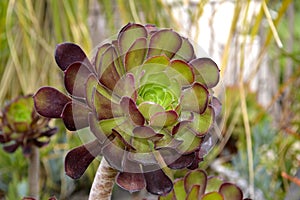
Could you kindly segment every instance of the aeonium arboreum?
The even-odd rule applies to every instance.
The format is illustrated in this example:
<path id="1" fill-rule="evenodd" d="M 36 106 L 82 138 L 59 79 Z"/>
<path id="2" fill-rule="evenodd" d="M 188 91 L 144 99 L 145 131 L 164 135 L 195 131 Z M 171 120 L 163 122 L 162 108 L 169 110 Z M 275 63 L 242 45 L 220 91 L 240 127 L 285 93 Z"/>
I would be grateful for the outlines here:
<path id="1" fill-rule="evenodd" d="M 117 172 L 116 183 L 121 187 L 131 192 L 138 191 L 145 187 L 151 194 L 162 195 L 169 193 L 173 189 L 172 178 L 168 173 L 168 169 L 196 168 L 209 147 L 202 145 L 213 125 L 215 121 L 215 117 L 220 111 L 221 105 L 217 98 L 213 96 L 212 88 L 216 86 L 219 80 L 219 69 L 213 60 L 205 57 L 197 58 L 192 45 L 189 40 L 170 29 L 159 29 L 154 26 L 130 23 L 121 29 L 116 39 L 111 42 L 99 46 L 91 62 L 80 47 L 72 43 L 63 43 L 56 46 L 55 58 L 58 65 L 64 73 L 64 81 L 65 87 L 69 94 L 65 95 L 52 87 L 44 87 L 38 90 L 34 96 L 36 110 L 43 116 L 54 118 L 62 118 L 67 129 L 75 131 L 89 126 L 95 137 L 93 141 L 72 150 L 67 154 L 65 161 L 65 171 L 71 178 L 79 178 L 97 155 L 103 155 L 102 163 L 106 161 Z"/>
<path id="2" fill-rule="evenodd" d="M 34 106 L 32 95 L 18 97 L 11 101 L 3 108 L 2 113 L 0 117 L 0 141 L 3 145 L 3 148 L 6 152 L 11 153 L 15 152 L 20 146 L 24 155 L 29 158 L 28 174 L 29 188 L 29 195 L 38 199 L 39 193 L 39 169 L 40 163 L 39 156 L 39 152 L 38 148 L 42 147 L 46 145 L 50 142 L 50 137 L 56 133 L 57 129 L 56 127 L 52 128 L 49 125 L 50 119 L 41 116 L 35 111 Z"/>

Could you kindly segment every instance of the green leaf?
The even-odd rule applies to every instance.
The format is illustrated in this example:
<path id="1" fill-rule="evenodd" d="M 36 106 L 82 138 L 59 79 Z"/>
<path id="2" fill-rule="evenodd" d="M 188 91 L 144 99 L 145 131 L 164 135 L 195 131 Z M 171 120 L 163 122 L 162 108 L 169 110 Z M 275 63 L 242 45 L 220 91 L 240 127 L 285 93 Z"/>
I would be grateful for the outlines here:
<path id="1" fill-rule="evenodd" d="M 178 114 L 173 110 L 168 110 L 170 111 L 161 112 L 154 114 L 150 119 L 150 125 L 156 127 L 161 127 L 170 126 L 176 123 L 178 118 Z"/>
<path id="2" fill-rule="evenodd" d="M 132 45 L 129 49 L 125 56 L 125 68 L 127 72 L 133 69 L 134 68 L 139 66 L 143 64 L 147 51 L 147 42 L 146 38 L 138 38 Z"/>
<path id="3" fill-rule="evenodd" d="M 220 187 L 223 182 L 219 177 L 213 176 L 215 177 L 209 177 L 207 182 L 206 193 L 212 192 L 214 191 L 218 191 Z"/>
<path id="4" fill-rule="evenodd" d="M 241 190 L 235 185 L 230 183 L 224 183 L 220 186 L 219 193 L 223 195 L 224 199 L 225 200 L 241 200 L 243 199 L 243 195 Z"/>
<path id="5" fill-rule="evenodd" d="M 176 199 L 180 200 L 178 199 L 185 199 L 186 197 L 186 192 L 184 186 L 184 181 L 182 177 L 181 179 L 179 179 L 175 180 L 174 184 L 174 188 L 173 188 L 176 198 Z"/>
<path id="6" fill-rule="evenodd" d="M 28 128 L 32 120 L 32 113 L 34 109 L 33 104 L 34 104 L 33 100 L 31 96 L 27 96 L 25 97 L 20 97 L 14 100 L 4 108 L 4 114 L 3 112 L 4 117 L 12 127 L 14 123 L 21 125 L 20 126 L 20 128 L 27 124 Z"/>
<path id="7" fill-rule="evenodd" d="M 222 196 L 222 195 L 217 192 L 210 192 L 212 193 L 208 193 L 204 195 L 201 199 L 202 200 L 224 200 Z"/>
<path id="8" fill-rule="evenodd" d="M 208 106 L 204 113 L 200 114 L 196 113 L 194 113 L 194 118 L 192 122 L 190 127 L 195 131 L 198 136 L 200 136 L 204 135 L 209 131 L 212 126 L 214 122 L 214 111 L 212 107 L 210 106 Z"/>
<path id="9" fill-rule="evenodd" d="M 184 85 L 188 85 L 194 82 L 194 74 L 190 65 L 185 62 L 181 60 L 172 60 L 170 64 L 170 68 L 167 68 L 172 70 L 168 70 L 168 74 L 170 78 L 171 77 L 177 79 L 180 84 Z"/>
<path id="10" fill-rule="evenodd" d="M 181 46 L 182 42 L 182 40 L 178 33 L 168 29 L 165 29 L 158 31 L 152 35 L 150 39 L 148 55 L 147 56 L 148 58 L 159 55 L 165 55 L 170 59 L 174 56 Z"/>
<path id="11" fill-rule="evenodd" d="M 151 117 L 155 114 L 160 112 L 164 112 L 165 111 L 163 107 L 160 105 L 152 102 L 146 101 L 141 103 L 140 103 L 138 107 L 139 110 L 146 120 L 150 120 Z"/>
<path id="12" fill-rule="evenodd" d="M 120 53 L 121 55 L 125 54 L 128 50 L 138 38 L 147 38 L 147 31 L 144 26 L 143 26 L 139 24 L 129 23 L 124 27 L 123 27 L 118 36 L 118 40 L 120 49 Z"/>
<path id="13" fill-rule="evenodd" d="M 184 90 L 183 89 L 181 102 L 180 104 L 182 108 L 183 111 L 191 111 L 196 112 L 200 114 L 204 112 L 206 110 L 208 103 L 208 99 L 209 93 L 206 87 L 203 85 L 199 83 L 194 83 L 191 87 Z"/>
<path id="14" fill-rule="evenodd" d="M 200 190 L 201 186 L 199 185 L 193 185 L 191 189 L 186 198 L 186 200 L 194 200 L 199 199 L 200 194 Z"/>
<path id="15" fill-rule="evenodd" d="M 200 186 L 199 195 L 203 195 L 205 193 L 207 181 L 207 176 L 205 172 L 205 171 L 198 169 L 199 170 L 190 171 L 184 178 L 184 184 L 185 190 L 188 194 L 191 191 L 194 185 L 198 185 Z"/>

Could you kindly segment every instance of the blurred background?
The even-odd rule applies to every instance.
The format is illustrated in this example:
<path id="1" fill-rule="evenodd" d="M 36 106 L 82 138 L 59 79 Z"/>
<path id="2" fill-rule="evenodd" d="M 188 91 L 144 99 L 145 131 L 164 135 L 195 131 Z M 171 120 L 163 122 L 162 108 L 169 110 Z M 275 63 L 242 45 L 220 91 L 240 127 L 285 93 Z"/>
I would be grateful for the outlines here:
<path id="1" fill-rule="evenodd" d="M 222 99 L 223 107 L 222 116 L 219 120 L 222 138 L 200 165 L 212 175 L 217 175 L 238 184 L 247 196 L 252 192 L 257 200 L 289 200 L 300 200 L 300 90 L 300 1 L 286 0 L 114 0 L 38 0 L 0 0 L 0 106 L 4 106 L 6 102 L 19 95 L 33 94 L 41 86 L 49 85 L 64 91 L 61 72 L 54 61 L 54 51 L 56 44 L 67 41 L 77 43 L 88 53 L 105 39 L 115 34 L 126 24 L 130 22 L 154 24 L 159 27 L 171 28 L 189 38 L 204 50 L 219 65 L 222 81 L 216 93 Z M 41 149 L 41 172 L 40 176 L 41 200 L 53 195 L 60 199 L 86 199 L 99 163 L 96 159 L 81 179 L 74 181 L 64 174 L 64 157 L 67 151 L 81 143 L 77 133 L 66 132 L 60 120 L 51 122 L 60 128 L 47 147 Z M 27 195 L 27 172 L 28 162 L 19 148 L 14 154 L 7 154 L 0 148 L 0 199 L 15 200 Z M 121 199 L 116 195 L 125 193 L 116 187 L 113 199 Z M 136 196 L 131 198 L 140 199 Z"/>

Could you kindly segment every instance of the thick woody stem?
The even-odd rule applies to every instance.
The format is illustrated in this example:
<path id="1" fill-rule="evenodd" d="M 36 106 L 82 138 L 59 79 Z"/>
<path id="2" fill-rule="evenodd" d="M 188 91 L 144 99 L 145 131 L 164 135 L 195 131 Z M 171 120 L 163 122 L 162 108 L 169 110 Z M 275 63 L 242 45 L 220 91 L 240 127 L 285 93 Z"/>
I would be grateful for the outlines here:
<path id="1" fill-rule="evenodd" d="M 29 186 L 29 194 L 30 196 L 36 198 L 34 199 L 39 199 L 39 174 L 40 168 L 39 155 L 39 151 L 38 147 L 32 146 L 31 151 L 31 153 L 29 157 L 28 176 Z"/>
<path id="2" fill-rule="evenodd" d="M 104 157 L 103 157 L 96 173 L 96 175 L 93 182 L 89 197 L 89 200 L 109 200 L 111 199 L 112 191 L 115 180 L 116 174 L 117 176 L 117 172 L 115 169 L 111 168 L 107 162 Z"/>

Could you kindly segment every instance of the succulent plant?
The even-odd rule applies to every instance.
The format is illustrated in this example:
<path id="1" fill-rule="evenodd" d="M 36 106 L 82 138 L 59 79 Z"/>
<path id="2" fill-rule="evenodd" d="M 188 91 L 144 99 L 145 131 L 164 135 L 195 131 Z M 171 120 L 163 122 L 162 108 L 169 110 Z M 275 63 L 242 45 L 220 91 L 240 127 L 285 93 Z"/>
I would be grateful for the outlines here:
<path id="1" fill-rule="evenodd" d="M 80 47 L 73 43 L 63 43 L 56 46 L 55 59 L 57 64 L 64 73 L 64 82 L 68 95 L 66 95 L 52 87 L 41 87 L 34 96 L 35 106 L 38 113 L 45 117 L 62 119 L 67 129 L 74 131 L 84 128 L 88 126 L 96 138 L 90 142 L 72 150 L 67 155 L 65 161 L 65 170 L 67 175 L 76 179 L 80 177 L 97 155 L 101 155 L 106 159 L 110 166 L 118 171 L 116 182 L 119 186 L 131 192 L 138 191 L 145 187 L 151 194 L 162 195 L 169 193 L 173 187 L 172 178 L 168 173 L 169 169 L 196 168 L 210 146 L 209 140 L 210 132 L 214 125 L 216 115 L 220 112 L 221 104 L 217 98 L 213 96 L 212 88 L 216 86 L 219 80 L 219 70 L 216 64 L 212 59 L 206 57 L 196 58 L 193 46 L 190 41 L 171 29 L 159 29 L 152 25 L 145 25 L 130 23 L 121 29 L 116 39 L 109 43 L 105 43 L 98 47 L 95 55 L 90 61 Z"/>
<path id="2" fill-rule="evenodd" d="M 30 155 L 32 146 L 42 147 L 49 143 L 50 137 L 56 133 L 57 128 L 50 128 L 48 124 L 50 119 L 41 116 L 37 114 L 34 108 L 34 104 L 33 99 L 31 94 L 26 96 L 22 96 L 15 99 L 8 103 L 4 108 L 0 117 L 0 142 L 4 144 L 3 147 L 4 150 L 11 153 L 15 151 L 18 147 L 22 148 L 24 155 Z"/>
<path id="3" fill-rule="evenodd" d="M 228 182 L 224 182 L 223 180 L 218 177 L 214 176 L 209 178 L 204 170 L 199 169 L 188 172 L 183 178 L 178 179 L 174 181 L 174 187 L 172 191 L 168 195 L 159 197 L 159 200 L 197 200 L 195 199 L 202 200 L 243 200 L 243 194 L 241 189 L 234 184 Z"/>

